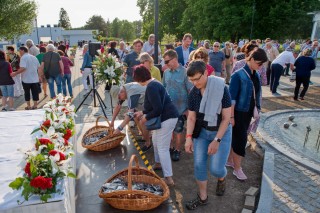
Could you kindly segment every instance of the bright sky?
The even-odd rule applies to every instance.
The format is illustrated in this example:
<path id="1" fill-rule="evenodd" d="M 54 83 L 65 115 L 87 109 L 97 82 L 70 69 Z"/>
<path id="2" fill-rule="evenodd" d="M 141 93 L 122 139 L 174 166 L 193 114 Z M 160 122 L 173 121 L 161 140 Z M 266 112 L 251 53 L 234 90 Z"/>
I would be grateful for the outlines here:
<path id="1" fill-rule="evenodd" d="M 50 24 L 58 24 L 60 8 L 63 8 L 67 11 L 72 27 L 80 27 L 85 25 L 86 21 L 93 15 L 101 15 L 107 22 L 108 18 L 111 21 L 117 17 L 121 20 L 125 19 L 129 21 L 141 20 L 139 13 L 139 9 L 136 5 L 137 1 L 135 0 L 36 0 L 38 7 L 38 26 Z"/>

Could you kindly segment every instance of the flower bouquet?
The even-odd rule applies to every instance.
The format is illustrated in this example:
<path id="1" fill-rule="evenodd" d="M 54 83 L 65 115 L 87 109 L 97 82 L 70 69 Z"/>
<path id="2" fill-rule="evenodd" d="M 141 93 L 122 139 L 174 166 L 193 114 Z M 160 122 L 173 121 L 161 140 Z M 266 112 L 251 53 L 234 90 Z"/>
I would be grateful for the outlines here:
<path id="1" fill-rule="evenodd" d="M 122 75 L 123 73 L 123 64 L 120 62 L 118 60 L 114 55 L 106 53 L 109 51 L 105 51 L 104 53 L 99 53 L 99 57 L 98 55 L 95 60 L 92 64 L 96 66 L 96 68 L 94 72 L 96 73 L 96 78 L 98 82 L 106 82 L 110 85 L 116 84 L 117 85 L 122 85 L 124 80 Z"/>
<path id="2" fill-rule="evenodd" d="M 61 193 L 60 189 L 58 189 L 59 182 L 66 176 L 75 178 L 76 176 L 72 172 L 69 163 L 74 153 L 72 143 L 68 140 L 75 134 L 74 111 L 74 106 L 70 104 L 70 98 L 59 94 L 57 98 L 47 103 L 44 107 L 45 113 L 44 120 L 40 122 L 40 126 L 31 133 L 34 137 L 34 147 L 31 149 L 23 152 L 26 156 L 24 160 L 21 164 L 24 174 L 13 181 L 9 185 L 12 189 L 17 190 L 22 189 L 22 195 L 26 201 L 33 195 L 39 195 L 41 200 L 45 202 L 50 198 L 53 193 Z M 22 204 L 23 202 L 18 201 L 18 204 Z"/>

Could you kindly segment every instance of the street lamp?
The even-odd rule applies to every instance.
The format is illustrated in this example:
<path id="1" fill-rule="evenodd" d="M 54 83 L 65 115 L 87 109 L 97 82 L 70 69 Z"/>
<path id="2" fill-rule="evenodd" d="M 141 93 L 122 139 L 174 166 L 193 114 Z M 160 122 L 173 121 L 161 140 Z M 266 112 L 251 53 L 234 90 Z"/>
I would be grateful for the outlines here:
<path id="1" fill-rule="evenodd" d="M 154 32 L 155 36 L 154 51 L 154 63 L 157 64 L 158 64 L 158 53 L 159 55 L 158 48 L 158 36 L 159 14 L 159 0 L 155 0 L 155 17 Z"/>
<path id="2" fill-rule="evenodd" d="M 252 39 L 253 29 L 254 16 L 255 8 L 255 1 L 253 2 L 252 11 L 252 17 L 251 28 L 250 37 L 250 41 Z"/>

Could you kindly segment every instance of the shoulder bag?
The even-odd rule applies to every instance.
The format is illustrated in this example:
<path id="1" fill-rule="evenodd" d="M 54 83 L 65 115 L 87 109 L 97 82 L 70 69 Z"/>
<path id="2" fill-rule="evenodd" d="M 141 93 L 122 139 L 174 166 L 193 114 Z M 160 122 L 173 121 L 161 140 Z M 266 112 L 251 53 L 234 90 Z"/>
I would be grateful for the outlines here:
<path id="1" fill-rule="evenodd" d="M 147 130 L 156 130 L 161 128 L 161 114 L 160 115 L 160 116 L 152 118 L 151 119 L 146 121 L 145 124 Z M 165 89 L 162 105 L 162 111 L 160 112 L 162 113 L 165 101 L 166 90 Z"/>
<path id="2" fill-rule="evenodd" d="M 253 113 L 253 117 L 255 120 L 259 118 L 260 116 L 258 109 L 256 105 L 256 96 L 254 84 L 251 79 L 248 73 L 244 70 L 243 70 L 247 75 L 249 78 L 253 86 L 254 100 L 255 105 L 254 108 Z"/>
<path id="3" fill-rule="evenodd" d="M 48 68 L 45 70 L 44 68 L 44 74 L 46 79 L 49 79 L 50 78 L 50 74 L 49 71 L 51 66 L 51 62 L 53 53 L 51 53 L 49 64 Z"/>

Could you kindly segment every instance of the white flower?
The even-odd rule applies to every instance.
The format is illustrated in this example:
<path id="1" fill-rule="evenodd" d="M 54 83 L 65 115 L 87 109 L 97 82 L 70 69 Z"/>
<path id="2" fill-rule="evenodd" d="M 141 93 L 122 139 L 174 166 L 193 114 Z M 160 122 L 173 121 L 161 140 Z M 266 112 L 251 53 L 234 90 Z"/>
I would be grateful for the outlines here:
<path id="1" fill-rule="evenodd" d="M 117 69 L 121 67 L 121 63 L 117 62 L 115 64 L 115 69 Z"/>

